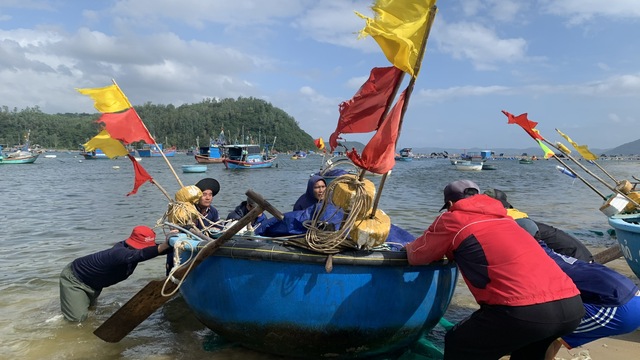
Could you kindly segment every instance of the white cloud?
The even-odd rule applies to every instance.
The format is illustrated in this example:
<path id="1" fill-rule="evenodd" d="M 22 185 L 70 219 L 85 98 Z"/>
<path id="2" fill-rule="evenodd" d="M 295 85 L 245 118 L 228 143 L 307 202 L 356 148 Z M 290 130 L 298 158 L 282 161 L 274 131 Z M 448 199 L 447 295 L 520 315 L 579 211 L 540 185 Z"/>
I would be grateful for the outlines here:
<path id="1" fill-rule="evenodd" d="M 468 22 L 448 23 L 441 21 L 436 31 L 435 40 L 440 51 L 451 55 L 455 59 L 471 61 L 478 70 L 497 70 L 500 63 L 512 63 L 520 61 L 527 61 L 526 51 L 527 49 L 527 43 L 525 39 L 521 38 L 501 39 L 494 30 L 478 23 Z"/>

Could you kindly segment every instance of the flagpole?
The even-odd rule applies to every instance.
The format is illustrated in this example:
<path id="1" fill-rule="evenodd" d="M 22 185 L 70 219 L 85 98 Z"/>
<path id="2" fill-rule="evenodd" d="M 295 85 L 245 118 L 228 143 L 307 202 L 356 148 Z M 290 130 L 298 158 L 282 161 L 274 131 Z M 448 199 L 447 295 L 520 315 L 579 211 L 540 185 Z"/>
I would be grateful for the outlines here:
<path id="1" fill-rule="evenodd" d="M 621 183 L 616 179 L 603 168 L 596 162 L 595 163 L 595 159 L 591 160 L 588 160 L 584 155 L 578 148 L 578 144 L 574 142 L 566 135 L 556 128 L 556 132 L 557 132 L 571 143 L 578 153 L 580 153 L 585 160 L 590 161 L 618 185 Z M 587 149 L 587 153 L 592 156 L 597 158 L 597 156 L 589 151 Z"/>
<path id="2" fill-rule="evenodd" d="M 419 51 L 417 57 L 413 73 L 406 90 L 405 99 L 401 111 L 396 141 L 394 145 L 394 153 L 399 139 L 404 117 L 416 80 L 419 73 L 426 49 L 427 42 L 437 11 L 437 6 L 433 5 L 430 9 L 423 40 Z M 388 175 L 391 171 L 383 174 L 380 184 L 379 189 L 376 193 L 370 218 L 374 218 L 380 198 L 384 184 Z M 401 77 L 397 84 L 393 95 L 389 99 L 385 113 L 381 119 L 384 119 L 391 106 L 390 106 L 402 82 L 403 77 Z M 360 178 L 362 178 L 366 170 L 362 170 Z"/>
<path id="3" fill-rule="evenodd" d="M 621 195 L 631 202 L 637 206 L 635 207 L 640 207 L 640 204 L 639 204 L 624 193 L 620 190 L 611 186 L 603 180 L 580 163 L 568 153 L 568 148 L 558 141 L 557 145 L 552 143 L 545 139 L 542 140 L 564 154 L 568 158 L 572 161 L 587 173 L 599 181 L 610 190 L 617 194 Z M 603 198 L 606 199 L 606 197 Z"/>
<path id="4" fill-rule="evenodd" d="M 160 148 L 155 139 L 150 133 L 148 129 L 142 120 L 139 115 L 135 110 L 124 93 L 119 87 L 114 79 L 112 79 L 113 84 L 114 84 L 129 106 L 129 107 L 133 109 L 135 114 L 140 121 L 147 133 L 154 142 L 154 144 L 159 151 L 160 149 L 160 153 L 163 158 L 172 172 L 181 188 L 184 186 L 171 164 L 164 153 L 163 149 Z"/>

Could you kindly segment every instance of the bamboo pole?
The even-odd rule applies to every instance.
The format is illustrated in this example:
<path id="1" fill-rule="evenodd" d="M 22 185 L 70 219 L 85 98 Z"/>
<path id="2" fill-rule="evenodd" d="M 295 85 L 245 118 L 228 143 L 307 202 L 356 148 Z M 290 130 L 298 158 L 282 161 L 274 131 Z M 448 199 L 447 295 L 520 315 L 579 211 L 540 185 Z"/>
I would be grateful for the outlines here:
<path id="1" fill-rule="evenodd" d="M 430 10 L 423 41 L 419 50 L 414 70 L 414 75 L 410 80 L 406 90 L 405 100 L 401 111 L 397 137 L 394 145 L 394 149 L 396 148 L 399 139 L 405 113 L 408 106 L 411 95 L 415 85 L 415 82 L 419 73 L 424 55 L 426 51 L 426 47 L 431 28 L 433 24 L 437 10 L 437 6 L 434 5 Z M 376 193 L 370 218 L 374 218 L 382 191 L 382 185 Z M 387 105 L 382 119 L 384 119 L 390 108 L 390 104 L 393 100 L 397 92 L 402 81 L 402 77 L 398 82 L 394 91 L 394 95 L 390 97 L 390 101 Z M 386 172 L 381 179 L 381 184 L 384 184 L 386 178 L 390 172 Z M 364 172 L 362 174 L 363 177 Z"/>
<path id="2" fill-rule="evenodd" d="M 587 168 L 569 154 L 566 147 L 562 143 L 558 142 L 557 145 L 552 143 L 545 139 L 543 141 L 564 154 L 568 158 L 572 161 L 587 173 L 599 181 L 611 191 L 624 197 L 629 201 L 633 203 L 636 207 L 640 207 L 640 204 L 639 204 L 621 191 L 607 183 Z M 571 171 L 575 174 L 577 172 Z"/>

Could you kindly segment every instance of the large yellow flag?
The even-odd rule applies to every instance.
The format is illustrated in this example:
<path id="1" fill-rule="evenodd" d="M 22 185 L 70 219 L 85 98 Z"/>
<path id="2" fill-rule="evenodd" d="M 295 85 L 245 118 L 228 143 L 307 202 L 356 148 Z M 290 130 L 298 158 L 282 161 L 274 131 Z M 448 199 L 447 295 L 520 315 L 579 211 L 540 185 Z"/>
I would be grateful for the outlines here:
<path id="1" fill-rule="evenodd" d="M 129 154 L 128 150 L 124 146 L 121 142 L 115 139 L 111 138 L 110 134 L 106 130 L 102 130 L 100 133 L 83 145 L 86 151 L 93 151 L 97 148 L 103 151 L 107 157 L 114 158 L 120 156 L 125 156 Z"/>
<path id="2" fill-rule="evenodd" d="M 589 151 L 587 145 L 579 145 L 558 129 L 556 129 L 557 132 L 568 141 L 585 160 L 597 160 L 598 156 Z"/>
<path id="3" fill-rule="evenodd" d="M 371 9 L 376 13 L 375 20 L 356 12 L 357 15 L 366 20 L 366 24 L 360 33 L 361 38 L 369 34 L 379 45 L 387 58 L 395 67 L 415 77 L 414 71 L 418 58 L 418 54 L 423 44 L 429 16 L 437 0 L 377 0 Z"/>
<path id="4" fill-rule="evenodd" d="M 131 106 L 129 102 L 117 85 L 112 85 L 100 88 L 89 88 L 81 89 L 77 88 L 76 90 L 81 93 L 89 96 L 93 99 L 95 103 L 94 105 L 97 110 L 103 113 L 112 113 L 121 111 L 130 108 Z"/>

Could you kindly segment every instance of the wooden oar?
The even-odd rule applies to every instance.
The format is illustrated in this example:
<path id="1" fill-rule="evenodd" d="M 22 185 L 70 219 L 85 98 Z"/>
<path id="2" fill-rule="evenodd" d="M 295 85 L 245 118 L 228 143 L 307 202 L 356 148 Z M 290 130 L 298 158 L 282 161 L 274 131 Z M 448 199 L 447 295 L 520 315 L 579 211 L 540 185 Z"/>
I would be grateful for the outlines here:
<path id="1" fill-rule="evenodd" d="M 623 255 L 619 243 L 609 248 L 602 251 L 598 253 L 593 256 L 593 261 L 600 264 L 605 264 L 609 262 L 617 259 Z"/>
<path id="2" fill-rule="evenodd" d="M 95 335 L 107 342 L 118 342 L 171 298 L 171 296 L 162 296 L 163 285 L 165 293 L 170 293 L 178 287 L 174 282 L 164 279 L 151 281 L 108 319 L 94 331 Z M 260 195 L 249 189 L 245 194 L 258 204 L 246 215 L 239 220 L 226 231 L 220 237 L 203 248 L 195 259 L 191 269 L 195 268 L 204 260 L 211 255 L 235 234 L 255 219 L 265 210 L 269 212 L 279 219 L 283 218 L 282 213 L 275 208 Z M 173 277 L 180 279 L 189 275 L 188 267 L 181 267 L 173 273 Z"/>

